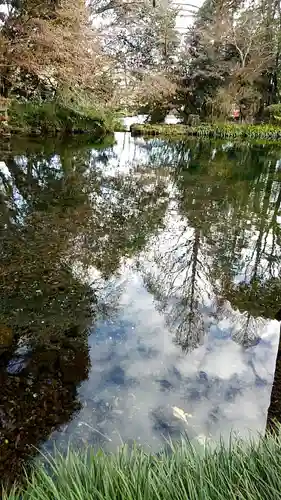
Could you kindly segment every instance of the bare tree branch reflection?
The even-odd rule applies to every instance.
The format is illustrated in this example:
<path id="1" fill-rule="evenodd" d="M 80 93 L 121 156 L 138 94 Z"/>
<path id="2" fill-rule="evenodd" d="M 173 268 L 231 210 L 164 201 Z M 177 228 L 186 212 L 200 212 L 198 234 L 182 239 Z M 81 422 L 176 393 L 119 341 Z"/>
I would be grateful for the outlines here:
<path id="1" fill-rule="evenodd" d="M 181 221 L 171 220 L 169 229 L 166 228 L 166 240 L 159 241 L 154 248 L 153 257 L 151 261 L 151 272 L 142 265 L 142 273 L 147 288 L 154 296 L 158 310 L 164 314 L 167 325 L 175 337 L 175 342 L 181 346 L 184 351 L 190 350 L 202 343 L 205 329 L 204 328 L 203 312 L 204 302 L 209 285 L 208 278 L 208 266 L 204 266 L 204 255 L 202 254 L 200 230 L 189 228 Z M 179 224 L 179 230 L 174 228 Z"/>
<path id="2" fill-rule="evenodd" d="M 192 349 L 201 342 L 204 334 L 204 313 L 211 301 L 216 309 L 217 320 L 227 317 L 231 320 L 234 340 L 246 347 L 254 346 L 259 340 L 258 333 L 270 315 L 261 309 L 262 297 L 259 301 L 252 295 L 248 300 L 242 292 L 243 278 L 245 284 L 257 282 L 259 276 L 277 275 L 280 247 L 272 242 L 278 242 L 280 229 L 276 221 L 280 206 L 280 186 L 275 169 L 275 152 L 269 147 L 261 154 L 260 149 L 229 146 L 228 148 L 214 147 L 202 141 L 186 142 L 183 155 L 182 144 L 168 144 L 162 150 L 161 161 L 169 163 L 170 153 L 178 165 L 175 175 L 176 200 L 173 210 L 186 222 L 181 222 L 182 229 L 177 236 L 173 227 L 179 224 L 177 219 L 166 226 L 167 238 L 174 241 L 173 245 L 166 243 L 166 249 L 155 250 L 153 271 L 145 272 L 145 281 L 149 289 L 154 296 L 159 310 L 164 313 L 168 327 L 175 333 L 175 338 L 185 350 Z M 274 295 L 279 302 L 278 294 L 268 296 L 268 306 L 274 309 Z M 227 308 L 225 301 L 229 301 L 239 313 Z M 255 290 L 261 298 L 260 290 Z M 255 306 L 258 310 L 256 315 Z"/>

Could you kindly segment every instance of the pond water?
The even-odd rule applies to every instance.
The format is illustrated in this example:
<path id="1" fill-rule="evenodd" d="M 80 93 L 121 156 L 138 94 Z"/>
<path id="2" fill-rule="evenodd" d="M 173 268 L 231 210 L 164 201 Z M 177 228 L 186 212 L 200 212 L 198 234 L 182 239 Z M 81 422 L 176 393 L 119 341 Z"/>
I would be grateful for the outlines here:
<path id="1" fill-rule="evenodd" d="M 274 377 L 278 372 L 279 323 L 274 318 L 281 308 L 281 206 L 281 145 L 225 142 L 145 140 L 131 137 L 129 133 L 117 133 L 114 142 L 96 145 L 74 141 L 67 143 L 15 141 L 1 145 L 0 184 L 1 208 L 0 407 L 0 475 L 14 479 L 36 446 L 51 452 L 54 443 L 63 451 L 71 440 L 76 447 L 86 443 L 112 451 L 122 443 L 136 440 L 154 452 L 162 448 L 168 438 L 177 439 L 184 431 L 194 443 L 228 437 L 232 431 L 244 436 L 265 431 L 268 413 L 280 417 L 277 398 L 271 396 Z"/>

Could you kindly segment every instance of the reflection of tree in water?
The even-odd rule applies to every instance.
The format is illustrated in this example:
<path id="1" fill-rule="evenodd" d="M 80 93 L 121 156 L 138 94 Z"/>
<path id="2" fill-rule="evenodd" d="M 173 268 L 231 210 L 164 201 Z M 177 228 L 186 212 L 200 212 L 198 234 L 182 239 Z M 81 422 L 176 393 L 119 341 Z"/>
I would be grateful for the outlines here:
<path id="1" fill-rule="evenodd" d="M 181 236 L 186 242 L 179 245 L 171 231 L 170 237 L 175 243 L 165 252 L 159 252 L 155 260 L 157 270 L 146 277 L 149 289 L 156 299 L 160 308 L 168 317 L 167 322 L 175 331 L 179 326 L 181 334 L 186 327 L 187 336 L 180 337 L 182 347 L 194 348 L 200 340 L 196 333 L 201 331 L 202 326 L 197 317 L 190 330 L 190 312 L 200 312 L 200 286 L 203 282 L 199 275 L 198 270 L 206 276 L 206 289 L 216 295 L 216 311 L 215 315 L 217 319 L 228 318 L 232 328 L 232 339 L 246 348 L 253 346 L 260 341 L 259 333 L 271 318 L 281 320 L 281 252 L 281 230 L 276 218 L 280 216 L 281 192 L 281 183 L 280 172 L 276 171 L 277 150 L 268 146 L 247 148 L 231 147 L 225 152 L 218 146 L 213 148 L 207 143 L 197 143 L 195 147 L 191 145 L 186 164 L 180 160 L 175 179 L 178 192 L 178 211 L 183 218 L 188 221 Z M 281 339 L 280 341 L 276 361 L 275 373 L 268 415 L 267 425 L 270 430 L 274 418 L 281 422 Z M 195 296 L 193 291 L 197 291 L 197 302 L 193 300 Z M 253 364 L 253 370 L 258 381 L 260 375 L 255 372 Z M 200 327 L 195 330 L 196 320 Z M 199 282 L 192 281 L 196 275 Z M 180 151 L 178 157 L 182 158 Z"/>
<path id="2" fill-rule="evenodd" d="M 259 260 L 266 261 L 269 269 L 276 268 L 278 250 L 277 235 L 279 230 L 276 219 L 280 205 L 280 186 L 277 173 L 275 172 L 276 152 L 269 147 L 262 149 L 256 146 L 250 148 L 229 146 L 225 148 L 218 144 L 200 141 L 185 143 L 184 149 L 180 143 L 166 146 L 167 163 L 172 149 L 179 149 L 178 154 L 174 152 L 178 162 L 175 179 L 177 191 L 178 211 L 181 217 L 188 221 L 181 237 L 185 241 L 158 255 L 155 260 L 159 270 L 146 278 L 150 289 L 168 318 L 167 323 L 178 331 L 177 336 L 184 348 L 193 348 L 200 340 L 204 331 L 202 316 L 203 296 L 216 294 L 217 317 L 228 314 L 232 316 L 233 328 L 233 339 L 247 347 L 257 343 L 257 331 L 264 321 L 245 309 L 239 309 L 246 314 L 232 315 L 225 307 L 225 299 L 234 305 L 237 298 L 234 284 L 244 271 L 249 277 L 249 268 L 254 274 Z M 269 256 L 263 233 L 272 243 Z M 231 286 L 234 292 L 227 294 L 226 289 Z M 253 248 L 253 241 L 258 233 L 257 241 Z"/>
<path id="3" fill-rule="evenodd" d="M 15 341 L 24 334 L 33 343 L 46 342 L 54 337 L 58 340 L 60 334 L 65 338 L 65 333 L 78 325 L 84 330 L 90 314 L 90 304 L 94 299 L 94 293 L 73 276 L 70 264 L 75 256 L 75 240 L 84 232 L 90 207 L 87 203 L 88 195 L 82 175 L 87 159 L 85 157 L 78 162 L 70 158 L 62 153 L 59 160 L 52 154 L 48 156 L 36 153 L 25 157 L 7 157 L 6 162 L 10 175 L 6 181 L 9 187 L 3 192 L 2 203 L 3 209 L 1 224 L 2 228 L 1 247 L 1 280 L 4 285 L 1 289 L 1 324 L 12 330 Z"/>
<path id="4" fill-rule="evenodd" d="M 169 167 L 177 168 L 178 169 L 185 168 L 189 162 L 191 153 L 191 149 L 197 149 L 199 143 L 201 142 L 194 138 L 188 141 L 172 140 L 164 140 L 157 138 L 148 140 L 150 141 L 146 143 L 145 148 L 149 155 L 149 163 L 154 167 L 161 168 L 164 164 L 166 168 Z"/>
<path id="5" fill-rule="evenodd" d="M 0 270 L 2 286 L 0 296 L 1 305 L 0 322 L 1 351 L 0 394 L 1 406 L 0 425 L 0 473 L 3 480 L 15 478 L 21 469 L 22 461 L 35 452 L 34 448 L 60 424 L 67 421 L 79 406 L 76 397 L 76 385 L 87 377 L 89 362 L 87 343 L 87 327 L 91 324 L 92 308 L 96 301 L 94 292 L 73 275 L 71 268 L 71 252 L 75 240 L 83 231 L 89 206 L 82 175 L 87 163 L 87 154 L 81 154 L 79 162 L 63 149 L 58 157 L 53 151 L 31 150 L 26 156 L 10 154 L 4 158 L 9 172 L 2 173 L 1 212 L 1 261 Z M 24 356 L 13 354 L 19 340 L 28 352 Z"/>
<path id="6" fill-rule="evenodd" d="M 244 264 L 240 266 L 240 279 L 237 284 L 233 280 L 232 268 L 224 269 L 222 281 L 223 285 L 221 293 L 224 298 L 230 301 L 233 307 L 243 313 L 250 323 L 255 319 L 256 322 L 262 318 L 267 318 L 274 319 L 280 308 L 281 301 L 280 274 L 281 257 L 280 248 L 280 229 L 276 221 L 277 216 L 280 209 L 281 195 L 280 183 L 276 190 L 274 180 L 274 175 L 270 166 L 269 170 L 264 177 L 264 186 L 261 192 L 261 201 L 257 219 L 254 222 L 251 235 L 248 231 L 248 244 L 244 246 L 244 252 L 246 247 L 248 256 L 240 261 Z M 252 331 L 252 339 L 254 342 L 254 332 Z"/>
<path id="7" fill-rule="evenodd" d="M 232 293 L 231 297 L 233 306 L 241 311 L 245 311 L 255 318 L 261 317 L 274 319 L 280 308 L 281 302 L 281 282 L 279 278 L 271 277 L 266 278 L 266 275 L 258 277 L 258 279 L 252 280 L 248 283 L 242 282 L 233 287 L 231 291 Z"/>
<path id="8" fill-rule="evenodd" d="M 76 386 L 87 377 L 89 366 L 87 336 L 98 306 L 94 282 L 91 287 L 87 285 L 87 269 L 92 266 L 99 269 L 106 278 L 118 269 L 122 256 L 140 249 L 146 240 L 148 233 L 154 231 L 165 211 L 166 197 L 164 183 L 152 174 L 146 175 L 141 171 L 115 179 L 103 176 L 98 153 L 93 154 L 89 147 L 72 150 L 70 147 L 25 145 L 24 153 L 14 147 L 3 156 L 8 171 L 1 171 L 1 252 L 0 275 L 1 279 L 0 306 L 0 473 L 3 480 L 20 472 L 22 461 L 36 451 L 31 446 L 38 446 L 58 425 L 68 421 L 79 406 L 76 396 Z M 23 355 L 18 353 L 19 344 L 27 352 Z"/>
<path id="9" fill-rule="evenodd" d="M 195 348 L 198 344 L 202 342 L 204 333 L 204 324 L 201 310 L 203 301 L 203 296 L 207 289 L 206 284 L 207 279 L 206 272 L 206 268 L 202 260 L 202 256 L 200 244 L 200 232 L 196 230 L 188 231 L 185 227 L 180 234 L 173 234 L 173 241 L 168 231 L 168 239 L 175 242 L 169 245 L 168 241 L 166 242 L 169 248 L 163 243 L 166 248 L 155 250 L 153 262 L 154 271 L 147 272 L 143 270 L 144 278 L 147 288 L 153 295 L 157 303 L 159 311 L 164 313 L 168 326 L 175 335 L 175 342 L 180 345 L 185 350 L 189 350 Z"/>
<path id="10" fill-rule="evenodd" d="M 247 272 L 247 279 L 253 279 L 257 273 L 258 262 L 262 261 L 267 262 L 267 246 L 259 234 L 268 232 L 269 228 L 276 227 L 276 217 L 280 204 L 279 190 L 280 186 L 276 173 L 273 159 L 260 152 L 256 147 L 234 151 L 230 149 L 227 157 L 221 152 L 217 153 L 208 164 L 201 161 L 200 165 L 203 169 L 198 175 L 197 182 L 205 192 L 205 201 L 202 195 L 202 208 L 200 212 L 200 218 L 208 245 L 209 257 L 212 263 L 210 278 L 216 290 L 218 308 L 217 312 L 218 318 L 221 312 L 225 317 L 226 311 L 222 304 L 225 299 L 229 300 L 233 308 L 237 297 L 236 293 L 226 295 L 225 291 L 228 287 L 234 290 L 241 275 Z M 257 340 L 257 331 L 264 321 L 260 318 L 255 320 L 256 315 L 242 307 L 238 309 L 246 314 L 233 315 L 234 329 L 234 339 L 246 347 L 255 344 Z M 209 187 L 206 182 L 204 185 L 204 165 L 209 175 Z M 235 159 L 235 164 L 231 166 L 233 154 Z M 274 251 L 278 253 L 278 247 L 274 246 Z M 239 320 L 239 328 L 234 324 Z M 275 233 L 273 230 L 268 239 Z M 255 244 L 256 234 L 258 234 Z"/>
<path id="11" fill-rule="evenodd" d="M 267 323 L 266 319 L 260 316 L 256 317 L 252 316 L 250 312 L 246 311 L 243 312 L 233 309 L 233 305 L 218 298 L 216 302 L 216 311 L 215 315 L 217 320 L 224 320 L 228 319 L 232 331 L 231 336 L 233 340 L 245 348 L 245 349 L 257 345 L 260 341 L 259 333 Z"/>
<path id="12" fill-rule="evenodd" d="M 259 322 L 266 322 L 265 318 L 281 320 L 281 281 L 280 277 L 266 277 L 266 275 L 258 277 L 260 279 L 253 280 L 248 283 L 242 283 L 236 286 L 232 291 L 232 300 L 234 305 L 242 311 L 245 316 L 250 317 L 252 322 L 256 321 L 256 327 Z M 280 335 L 275 367 L 274 378 L 267 418 L 267 428 L 271 429 L 274 420 L 281 422 L 281 393 L 280 389 L 281 375 L 281 335 Z M 258 329 L 253 332 L 252 339 L 256 338 Z"/>
<path id="13" fill-rule="evenodd" d="M 140 167 L 131 170 L 128 174 L 124 175 L 109 176 L 103 179 L 102 189 L 93 195 L 94 210 L 93 215 L 93 232 L 89 237 L 88 242 L 95 257 L 95 264 L 105 277 L 117 270 L 122 256 L 130 257 L 143 248 L 149 237 L 159 226 L 167 208 L 167 194 L 165 186 L 165 173 L 154 171 L 148 167 Z"/>
<path id="14" fill-rule="evenodd" d="M 233 308 L 229 316 L 235 327 L 235 332 L 233 338 L 246 347 L 254 345 L 259 341 L 258 333 L 261 326 L 265 325 L 269 319 L 281 319 L 280 311 L 281 307 L 281 282 L 280 278 L 281 252 L 280 226 L 277 222 L 277 217 L 280 213 L 281 196 L 280 175 L 276 170 L 276 157 L 270 151 L 259 156 L 258 161 L 263 161 L 263 168 L 259 171 L 256 166 L 246 185 L 237 184 L 236 199 L 236 211 L 229 210 L 220 216 L 226 231 L 217 231 L 214 238 L 217 242 L 212 250 L 215 255 L 212 272 L 215 279 L 219 282 L 218 297 L 218 316 L 225 317 L 228 313 L 223 301 L 228 300 Z M 271 423 L 274 416 L 281 422 L 281 396 L 280 391 L 281 369 L 280 361 L 281 357 L 279 345 L 276 363 L 275 375 L 268 416 L 268 427 Z M 248 154 L 249 168 L 251 162 Z M 214 232 L 214 226 L 210 227 Z M 235 325 L 236 320 L 239 324 Z"/>

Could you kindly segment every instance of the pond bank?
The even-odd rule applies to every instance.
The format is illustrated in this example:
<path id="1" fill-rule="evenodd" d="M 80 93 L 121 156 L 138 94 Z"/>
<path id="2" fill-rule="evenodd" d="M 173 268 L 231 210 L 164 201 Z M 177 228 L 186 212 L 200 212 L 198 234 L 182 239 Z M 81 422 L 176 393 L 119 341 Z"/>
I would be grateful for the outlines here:
<path id="1" fill-rule="evenodd" d="M 50 102 L 36 103 L 28 102 L 22 103 L 15 101 L 9 105 L 7 116 L 7 121 L 2 123 L 0 130 L 0 136 L 8 136 L 17 135 L 33 137 L 45 137 L 66 136 L 84 134 L 90 135 L 94 138 L 99 138 L 103 137 L 117 129 L 118 131 L 121 126 L 115 115 L 108 110 L 97 109 L 67 104 L 62 104 L 58 102 Z"/>
<path id="2" fill-rule="evenodd" d="M 277 140 L 281 139 L 281 128 L 275 126 L 269 125 L 224 124 L 226 125 L 214 124 L 204 124 L 194 127 L 182 124 L 177 124 L 173 125 L 167 124 L 133 124 L 130 128 L 131 134 L 134 136 L 153 136 L 176 137 L 198 136 L 202 137 L 225 138 L 241 138 L 260 139 Z"/>
<path id="3" fill-rule="evenodd" d="M 79 453 L 69 450 L 66 456 L 58 454 L 45 466 L 36 465 L 31 473 L 24 490 L 14 489 L 9 495 L 3 494 L 2 498 L 6 500 L 32 499 L 41 500 L 48 498 L 87 500 L 91 498 L 133 500 L 176 499 L 187 498 L 191 500 L 216 500 L 221 497 L 225 500 L 236 498 L 249 499 L 279 498 L 281 483 L 280 471 L 281 463 L 280 445 L 281 441 L 280 433 L 273 435 L 268 435 L 256 443 L 234 440 L 227 446 L 220 444 L 213 452 L 209 446 L 196 449 L 185 440 L 157 455 L 147 454 L 137 445 L 131 450 L 127 447 L 122 448 L 118 453 L 106 454 L 101 451 L 94 455 L 94 449 L 88 448 Z"/>

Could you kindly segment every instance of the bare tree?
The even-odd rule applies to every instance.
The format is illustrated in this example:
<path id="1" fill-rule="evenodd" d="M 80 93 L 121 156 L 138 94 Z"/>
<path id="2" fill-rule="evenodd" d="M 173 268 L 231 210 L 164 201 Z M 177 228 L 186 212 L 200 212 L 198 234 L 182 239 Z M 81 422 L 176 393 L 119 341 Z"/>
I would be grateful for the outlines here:
<path id="1" fill-rule="evenodd" d="M 100 87 L 99 77 L 103 72 L 106 62 L 101 50 L 98 35 L 89 24 L 89 14 L 83 0 L 70 5 L 66 0 L 59 2 L 54 2 L 51 8 L 48 2 L 42 2 L 38 7 L 38 2 L 23 2 L 18 9 L 11 10 L 11 14 L 7 16 L 0 32 L 1 93 L 7 96 L 18 86 L 19 82 L 25 82 L 27 89 L 44 84 L 50 85 L 54 90 L 60 86 L 87 88 L 91 89 Z"/>
<path id="2" fill-rule="evenodd" d="M 103 46 L 106 52 L 114 62 L 116 73 L 122 90 L 121 101 L 130 104 L 135 103 L 136 107 L 143 105 L 158 105 L 165 93 L 165 102 L 167 95 L 167 87 L 173 88 L 175 75 L 176 55 L 179 42 L 178 35 L 175 28 L 175 22 L 177 10 L 169 6 L 167 2 L 159 1 L 154 8 L 151 0 L 145 0 L 138 2 L 132 0 L 116 1 L 92 2 L 93 13 L 101 13 L 103 17 L 101 23 L 100 28 L 103 39 Z M 150 84 L 152 89 L 147 91 Z"/>
<path id="3" fill-rule="evenodd" d="M 222 11 L 220 16 L 217 20 L 202 28 L 202 38 L 206 47 L 216 47 L 223 59 L 225 59 L 228 69 L 228 74 L 222 86 L 219 90 L 214 101 L 218 108 L 226 104 L 228 115 L 235 102 L 240 108 L 241 116 L 248 116 L 256 112 L 260 104 L 261 93 L 258 85 L 264 74 L 272 65 L 274 60 L 274 44 L 271 37 L 268 36 L 268 31 L 260 9 L 252 7 L 251 8 L 239 10 L 234 16 L 231 12 Z"/>

